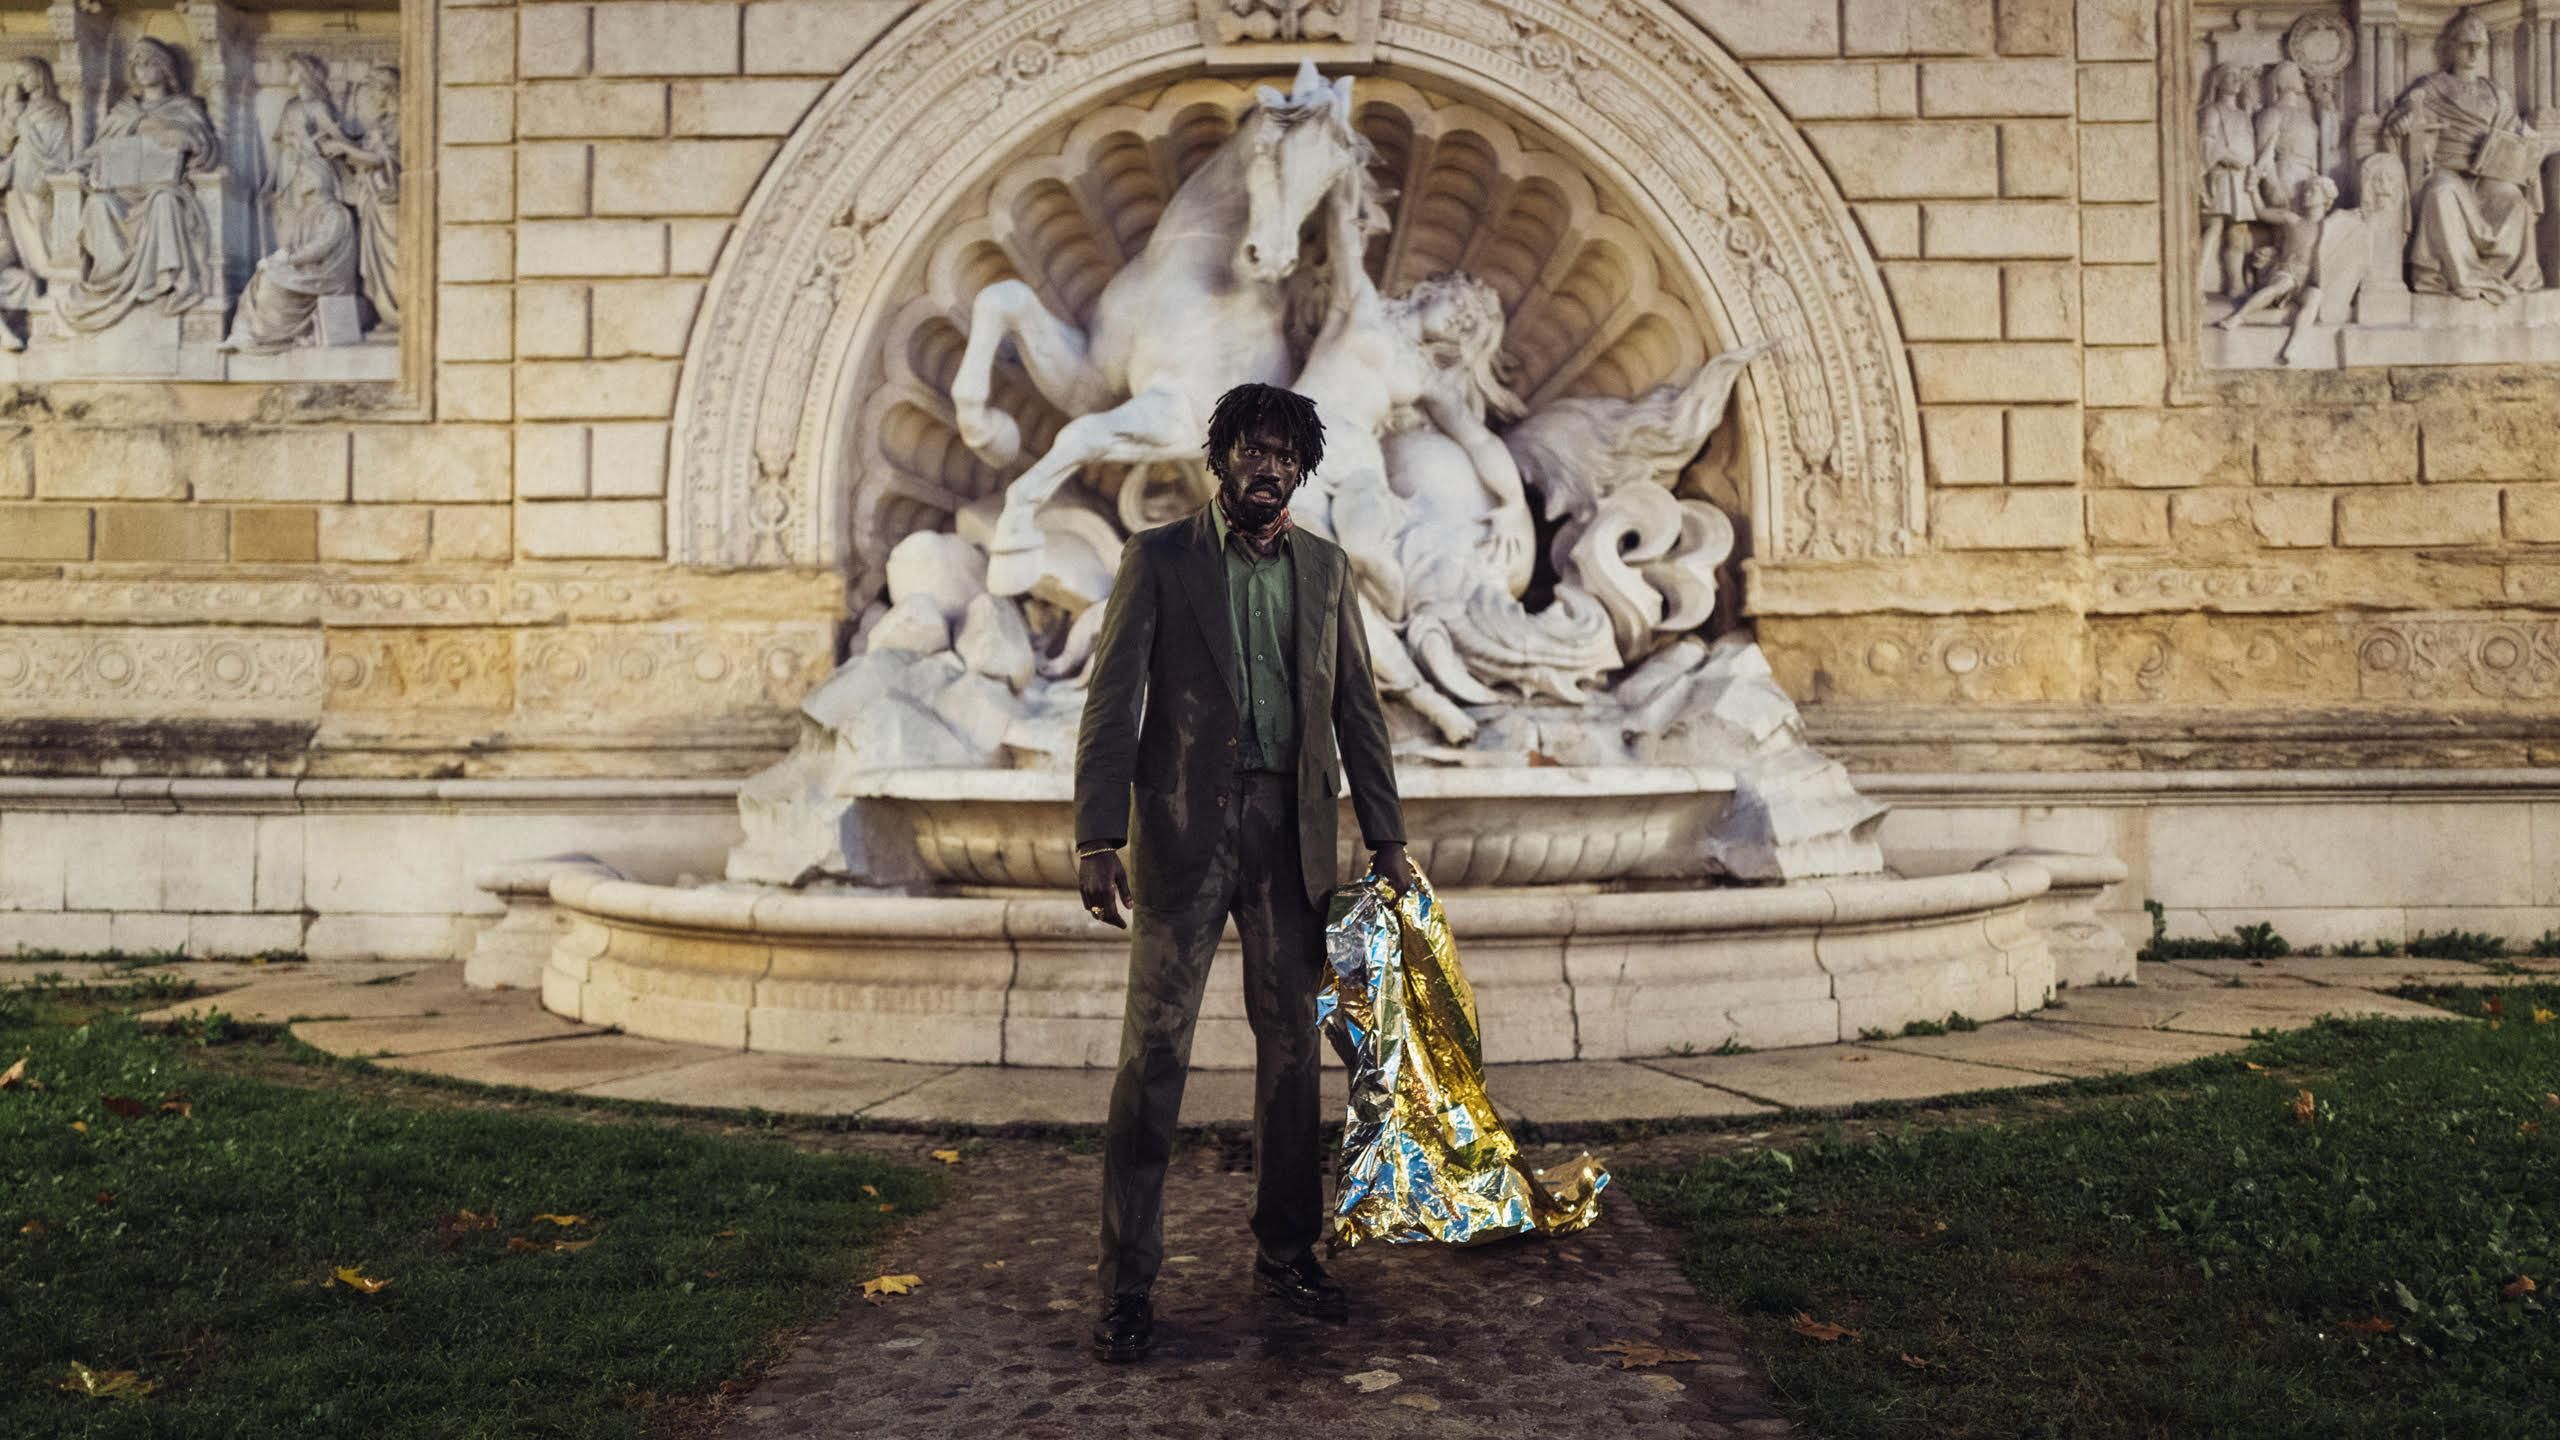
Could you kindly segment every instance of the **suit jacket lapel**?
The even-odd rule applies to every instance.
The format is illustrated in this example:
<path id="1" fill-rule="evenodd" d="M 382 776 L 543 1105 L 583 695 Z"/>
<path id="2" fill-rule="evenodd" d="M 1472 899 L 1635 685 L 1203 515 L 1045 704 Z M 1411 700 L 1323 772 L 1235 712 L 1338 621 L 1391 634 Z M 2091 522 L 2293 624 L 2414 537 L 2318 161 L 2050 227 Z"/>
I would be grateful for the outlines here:
<path id="1" fill-rule="evenodd" d="M 1312 697 L 1328 691 L 1317 683 L 1322 641 L 1332 618 L 1326 602 L 1329 598 L 1328 574 L 1318 547 L 1308 536 L 1294 535 L 1288 540 L 1292 585 L 1292 615 L 1295 686 L 1303 712 Z M 1301 749 L 1318 724 L 1329 726 L 1329 717 L 1301 713 Z"/>
<path id="2" fill-rule="evenodd" d="M 1191 597 L 1193 610 L 1217 664 L 1219 678 L 1240 711 L 1243 698 L 1238 689 L 1239 652 L 1226 582 L 1224 559 L 1218 548 L 1215 526 L 1205 508 L 1186 523 L 1187 543 L 1180 568 L 1182 580 Z"/>

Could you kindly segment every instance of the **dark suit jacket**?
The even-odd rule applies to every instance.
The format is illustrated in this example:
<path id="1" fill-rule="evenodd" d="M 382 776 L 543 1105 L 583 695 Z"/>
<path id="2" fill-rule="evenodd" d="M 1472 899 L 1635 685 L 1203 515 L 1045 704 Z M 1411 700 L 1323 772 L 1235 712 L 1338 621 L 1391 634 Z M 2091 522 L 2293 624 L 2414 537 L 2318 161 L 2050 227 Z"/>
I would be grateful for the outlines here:
<path id="1" fill-rule="evenodd" d="M 1237 648 L 1224 568 L 1213 522 L 1205 510 L 1189 519 L 1138 533 L 1125 545 L 1089 675 L 1076 759 L 1076 821 L 1078 848 L 1102 841 L 1129 841 L 1133 899 L 1149 909 L 1177 909 L 1196 893 L 1220 840 L 1227 807 L 1236 804 Z M 1355 816 L 1370 847 L 1404 841 L 1388 731 L 1374 685 L 1359 604 L 1342 549 L 1301 531 L 1290 536 L 1298 747 L 1295 770 L 1300 850 L 1309 898 L 1320 906 L 1337 880 L 1337 796 L 1341 774 L 1348 772 Z"/>

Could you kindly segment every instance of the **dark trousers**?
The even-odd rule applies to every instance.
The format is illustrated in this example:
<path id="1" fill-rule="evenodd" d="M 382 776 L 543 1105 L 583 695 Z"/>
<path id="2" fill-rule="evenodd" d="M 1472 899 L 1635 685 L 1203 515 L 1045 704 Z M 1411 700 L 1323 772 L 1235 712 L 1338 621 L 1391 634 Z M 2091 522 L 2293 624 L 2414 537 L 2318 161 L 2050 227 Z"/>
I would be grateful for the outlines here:
<path id="1" fill-rule="evenodd" d="M 1256 1044 L 1254 1151 L 1257 1186 L 1250 1227 L 1265 1258 L 1286 1262 L 1313 1246 L 1322 1218 L 1319 1142 L 1319 1055 L 1315 1002 L 1322 965 L 1322 918 L 1307 896 L 1298 846 L 1294 783 L 1286 775 L 1246 773 L 1200 892 L 1179 909 L 1135 909 L 1120 1061 L 1106 1124 L 1100 1283 L 1105 1296 L 1148 1293 L 1163 1260 L 1162 1197 L 1204 984 L 1229 914 L 1241 932 L 1246 1012 Z"/>

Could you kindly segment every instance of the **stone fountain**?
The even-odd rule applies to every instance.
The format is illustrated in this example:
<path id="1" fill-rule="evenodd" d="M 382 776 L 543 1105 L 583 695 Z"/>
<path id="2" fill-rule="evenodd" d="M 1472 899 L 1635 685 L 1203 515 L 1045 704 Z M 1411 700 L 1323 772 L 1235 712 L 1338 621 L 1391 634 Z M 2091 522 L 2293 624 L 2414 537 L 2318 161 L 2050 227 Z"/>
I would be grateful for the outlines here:
<path id="1" fill-rule="evenodd" d="M 1245 379 L 1290 384 L 1318 401 L 1329 449 L 1292 513 L 1353 555 L 1417 860 L 1447 897 L 1484 1015 L 1488 1060 L 1561 1060 L 1829 1042 L 1955 1012 L 1988 1019 L 2042 1006 L 2057 981 L 2131 973 L 2119 943 L 2086 912 L 2122 868 L 2090 857 L 2013 856 L 1897 874 L 1876 840 L 1884 810 L 1806 741 L 1802 719 L 1733 615 L 1736 531 L 1706 472 L 1733 390 L 1774 341 L 1741 343 L 1637 387 L 1554 362 L 1527 376 L 1506 336 L 1531 303 L 1455 269 L 1383 292 L 1366 256 L 1397 224 L 1344 81 L 1303 68 L 1290 93 L 1261 88 L 1164 203 L 1145 245 L 1072 317 L 1019 277 L 980 287 L 944 394 L 957 438 L 1006 483 L 897 539 L 845 665 L 803 701 L 799 746 L 746 784 L 725 882 L 652 884 L 588 858 L 529 863 L 484 878 L 511 906 L 473 964 L 475 979 L 537 980 L 553 1011 L 645 1035 L 771 1051 L 950 1062 L 1101 1066 L 1117 1052 L 1126 938 L 1088 917 L 1074 894 L 1070 770 L 1086 665 L 1125 536 L 1204 503 L 1199 443 L 1215 395 Z M 1194 1063 L 1245 1066 L 1252 1054 L 1235 977 L 1212 975 Z"/>

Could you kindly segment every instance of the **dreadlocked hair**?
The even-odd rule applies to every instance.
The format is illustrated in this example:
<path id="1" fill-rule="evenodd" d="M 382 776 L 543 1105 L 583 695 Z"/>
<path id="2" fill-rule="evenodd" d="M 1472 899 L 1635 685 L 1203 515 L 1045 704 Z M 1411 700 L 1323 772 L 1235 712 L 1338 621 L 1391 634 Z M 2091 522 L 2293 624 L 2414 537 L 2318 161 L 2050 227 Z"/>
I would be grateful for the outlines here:
<path id="1" fill-rule="evenodd" d="M 1302 476 L 1316 473 L 1324 452 L 1324 428 L 1312 399 L 1278 386 L 1249 382 L 1228 390 L 1217 401 L 1210 421 L 1205 449 L 1209 469 L 1220 481 L 1226 480 L 1226 456 L 1232 444 L 1243 436 L 1268 427 L 1297 451 Z"/>

